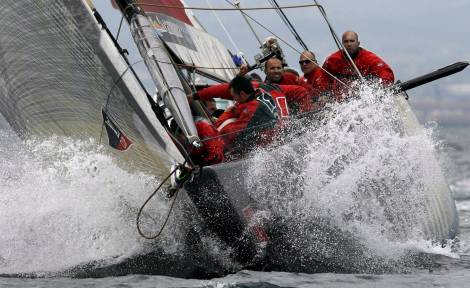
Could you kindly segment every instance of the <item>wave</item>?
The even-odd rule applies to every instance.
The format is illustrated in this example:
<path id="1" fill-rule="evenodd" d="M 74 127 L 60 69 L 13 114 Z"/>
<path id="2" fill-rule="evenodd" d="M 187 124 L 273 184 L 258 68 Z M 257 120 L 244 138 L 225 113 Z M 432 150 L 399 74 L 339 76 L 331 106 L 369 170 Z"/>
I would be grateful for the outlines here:
<path id="1" fill-rule="evenodd" d="M 386 270 L 409 257 L 410 249 L 421 248 L 413 244 L 426 240 L 424 223 L 428 221 L 428 212 L 425 204 L 430 186 L 435 185 L 436 177 L 443 172 L 434 163 L 439 143 L 434 134 L 434 127 L 422 128 L 412 135 L 400 134 L 400 117 L 392 97 L 376 87 L 361 87 L 361 97 L 350 101 L 346 104 L 330 104 L 320 119 L 301 120 L 302 133 L 288 139 L 291 144 L 274 148 L 269 151 L 259 151 L 249 172 L 252 177 L 250 189 L 252 197 L 275 214 L 288 220 L 283 229 L 287 230 L 287 242 L 297 245 L 298 256 L 302 259 L 318 259 L 337 267 L 342 267 L 344 271 L 369 272 Z M 309 220 L 319 223 L 328 218 L 326 225 L 336 228 L 328 230 L 309 227 Z M 287 251 L 278 257 L 289 258 Z"/>
<path id="2" fill-rule="evenodd" d="M 1 184 L 0 205 L 0 272 L 4 274 L 33 271 L 60 271 L 79 264 L 103 259 L 110 263 L 117 262 L 132 255 L 146 253 L 150 248 L 137 233 L 135 227 L 135 216 L 141 204 L 158 184 L 159 180 L 152 176 L 141 173 L 131 173 L 120 168 L 115 164 L 110 156 L 103 154 L 101 147 L 92 141 L 77 141 L 70 138 L 55 137 L 22 141 L 8 131 L 3 130 L 0 134 L 0 180 Z M 168 201 L 157 197 L 149 210 L 147 221 L 152 217 L 156 222 L 163 217 L 168 210 Z M 163 249 L 173 252 L 178 250 L 177 244 L 178 230 L 176 227 L 173 232 L 164 235 L 161 240 Z"/>

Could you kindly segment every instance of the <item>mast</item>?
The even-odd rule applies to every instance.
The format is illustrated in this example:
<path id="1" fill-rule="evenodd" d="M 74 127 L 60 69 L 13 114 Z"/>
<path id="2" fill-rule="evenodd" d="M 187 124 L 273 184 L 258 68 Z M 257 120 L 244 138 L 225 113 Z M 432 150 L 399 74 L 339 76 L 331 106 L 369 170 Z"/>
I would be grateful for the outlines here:
<path id="1" fill-rule="evenodd" d="M 190 143 L 195 146 L 199 146 L 200 142 L 189 105 L 187 100 L 186 93 L 180 80 L 173 62 L 161 38 L 161 31 L 155 28 L 140 8 L 135 0 L 116 0 L 116 2 L 129 23 L 132 35 L 141 55 L 142 56 L 156 86 L 159 94 L 166 106 L 170 111 L 175 120 Z"/>

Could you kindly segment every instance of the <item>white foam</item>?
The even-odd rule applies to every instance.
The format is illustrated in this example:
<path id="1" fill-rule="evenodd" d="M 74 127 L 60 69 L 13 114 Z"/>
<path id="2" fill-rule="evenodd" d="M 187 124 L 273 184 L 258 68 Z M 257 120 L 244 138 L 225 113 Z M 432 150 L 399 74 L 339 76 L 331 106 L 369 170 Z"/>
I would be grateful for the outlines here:
<path id="1" fill-rule="evenodd" d="M 0 273 L 10 273 L 34 271 L 55 271 L 93 260 L 116 259 L 138 253 L 142 250 L 145 242 L 138 236 L 135 226 L 135 217 L 138 208 L 158 184 L 158 179 L 142 173 L 130 173 L 118 167 L 109 156 L 103 154 L 99 146 L 91 141 L 73 141 L 72 139 L 55 137 L 47 139 L 39 139 L 22 142 L 7 133 L 2 133 L 0 156 L 1 185 L 0 204 L 0 253 L 2 261 L 0 265 Z M 148 213 L 158 220 L 168 211 L 168 202 L 161 200 L 153 203 Z M 162 240 L 165 244 L 177 242 L 171 239 L 171 233 L 167 233 Z"/>
<path id="2" fill-rule="evenodd" d="M 461 197 L 467 198 L 470 193 L 470 178 L 465 178 L 467 179 L 462 179 L 457 181 L 451 185 L 451 188 L 454 194 Z"/>
<path id="3" fill-rule="evenodd" d="M 430 188 L 442 180 L 442 172 L 438 166 L 431 164 L 436 162 L 434 147 L 439 144 L 432 138 L 433 128 L 422 128 L 412 135 L 399 134 L 400 118 L 393 96 L 374 86 L 362 86 L 361 98 L 342 104 L 331 104 L 331 110 L 321 124 L 311 123 L 312 127 L 304 134 L 293 139 L 291 144 L 276 148 L 274 152 L 260 152 L 256 155 L 253 167 L 250 172 L 254 180 L 250 183 L 254 198 L 275 210 L 278 214 L 285 215 L 300 213 L 327 218 L 344 230 L 351 232 L 364 241 L 371 250 L 375 250 L 378 255 L 393 257 L 397 256 L 397 250 L 405 252 L 405 247 L 409 247 L 408 241 L 420 241 L 425 238 L 424 224 L 429 216 L 425 204 L 431 192 Z M 398 244 L 392 249 L 381 245 L 385 241 Z M 311 235 L 313 242 L 317 235 Z M 264 186 L 256 183 L 261 182 Z"/>

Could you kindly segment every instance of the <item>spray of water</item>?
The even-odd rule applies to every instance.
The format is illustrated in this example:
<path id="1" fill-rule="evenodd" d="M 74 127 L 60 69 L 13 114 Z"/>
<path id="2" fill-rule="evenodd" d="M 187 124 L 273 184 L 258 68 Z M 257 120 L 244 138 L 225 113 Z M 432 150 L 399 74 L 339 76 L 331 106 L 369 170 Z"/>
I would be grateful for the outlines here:
<path id="1" fill-rule="evenodd" d="M 438 181 L 436 166 L 428 164 L 435 162 L 435 147 L 437 143 L 432 137 L 433 128 L 421 128 L 409 135 L 405 133 L 394 96 L 375 85 L 357 87 L 359 97 L 345 103 L 330 104 L 320 118 L 301 122 L 304 132 L 289 139 L 289 144 L 278 147 L 270 151 L 260 151 L 255 157 L 249 174 L 253 176 L 248 188 L 256 200 L 275 214 L 292 219 L 286 228 L 292 236 L 291 243 L 298 243 L 300 236 L 310 240 L 299 242 L 301 252 L 306 259 L 309 252 L 313 258 L 361 269 L 376 264 L 370 257 L 395 260 L 408 254 L 410 249 L 415 250 L 419 242 L 423 251 L 430 251 L 423 225 L 429 216 L 425 206 L 431 187 Z M 352 255 L 354 249 L 365 250 Z"/>
<path id="2" fill-rule="evenodd" d="M 424 204 L 436 174 L 435 165 L 427 165 L 434 160 L 435 140 L 431 137 L 433 128 L 421 129 L 410 135 L 403 133 L 402 123 L 393 96 L 377 87 L 360 86 L 358 98 L 341 104 L 329 104 L 319 119 L 300 120 L 303 132 L 289 138 L 286 144 L 255 154 L 250 169 L 247 189 L 253 198 L 275 218 L 283 219 L 284 241 L 293 247 L 279 258 L 291 253 L 295 260 L 283 264 L 308 272 L 311 259 L 334 266 L 346 266 L 364 271 L 384 259 L 396 260 L 406 255 L 410 249 L 436 253 L 436 248 L 425 237 L 422 222 L 429 216 Z M 104 259 L 110 264 L 137 254 L 144 254 L 157 248 L 176 255 L 184 249 L 184 233 L 177 219 L 170 220 L 171 231 L 151 245 L 138 236 L 134 225 L 137 210 L 158 183 L 158 179 L 142 173 L 131 173 L 121 168 L 92 141 L 77 141 L 67 138 L 36 139 L 21 141 L 10 134 L 2 132 L 0 151 L 0 176 L 1 180 L 0 213 L 0 273 L 12 273 L 34 271 L 60 271 L 79 264 Z M 168 211 L 169 202 L 159 195 L 143 215 L 144 230 L 153 234 Z M 199 238 L 204 251 L 225 267 L 232 267 L 227 248 L 213 237 L 207 235 Z"/>
<path id="3" fill-rule="evenodd" d="M 71 139 L 58 137 L 22 141 L 6 131 L 2 131 L 0 147 L 0 230 L 0 273 L 14 273 L 34 271 L 59 271 L 79 264 L 97 260 L 108 259 L 110 263 L 135 254 L 144 253 L 148 242 L 138 236 L 135 226 L 135 217 L 137 210 L 158 183 L 158 179 L 142 173 L 131 173 L 122 169 L 115 164 L 110 156 L 103 154 L 99 146 L 92 141 L 75 141 Z M 150 233 L 157 229 L 169 207 L 168 201 L 158 197 L 146 211 L 143 222 L 150 224 L 144 227 Z M 178 226 L 170 222 L 173 227 L 172 233 L 165 233 L 159 240 L 159 246 L 172 254 L 178 249 Z"/>

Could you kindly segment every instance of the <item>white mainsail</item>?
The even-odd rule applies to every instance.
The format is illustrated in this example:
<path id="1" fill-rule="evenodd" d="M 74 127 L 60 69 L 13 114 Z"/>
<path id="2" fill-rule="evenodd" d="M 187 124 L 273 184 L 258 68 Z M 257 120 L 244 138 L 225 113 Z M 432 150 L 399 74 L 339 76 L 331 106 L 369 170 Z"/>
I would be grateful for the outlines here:
<path id="1" fill-rule="evenodd" d="M 7 0 L 0 2 L 0 17 L 3 28 L 0 32 L 0 78 L 3 83 L 0 95 L 0 112 L 14 129 L 24 137 L 57 135 L 106 142 L 106 133 L 103 122 L 102 110 L 105 110 L 119 128 L 133 143 L 126 151 L 108 150 L 128 167 L 162 175 L 167 173 L 169 164 L 173 161 L 184 162 L 180 153 L 155 115 L 144 91 L 109 36 L 93 15 L 91 9 L 85 1 L 68 0 L 62 1 L 21 1 Z"/>

